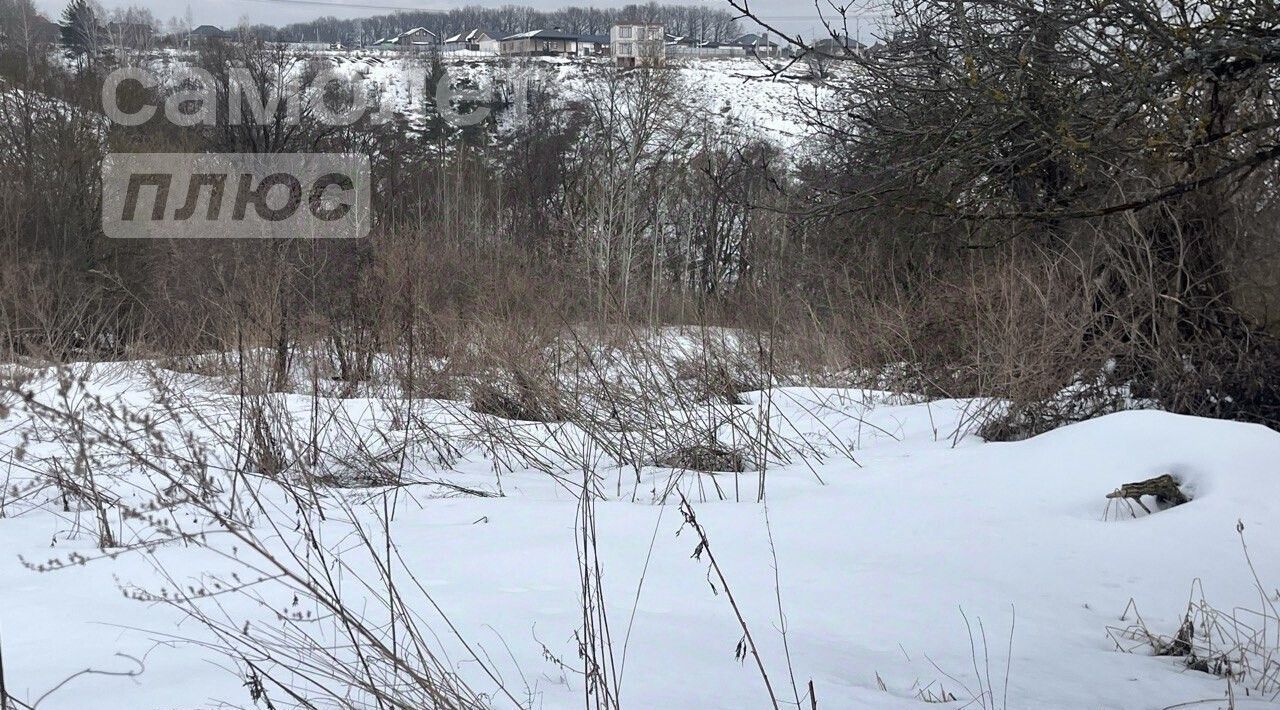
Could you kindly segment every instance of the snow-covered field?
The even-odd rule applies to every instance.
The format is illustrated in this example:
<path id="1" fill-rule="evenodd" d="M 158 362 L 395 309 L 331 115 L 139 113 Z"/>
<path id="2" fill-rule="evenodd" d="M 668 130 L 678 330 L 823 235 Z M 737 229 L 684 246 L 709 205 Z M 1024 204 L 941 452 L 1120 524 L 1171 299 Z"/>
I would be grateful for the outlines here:
<path id="1" fill-rule="evenodd" d="M 302 497 L 258 476 L 231 476 L 238 453 L 215 443 L 217 429 L 230 441 L 242 402 L 219 379 L 121 364 L 72 368 L 83 380 L 59 384 L 54 371 L 34 372 L 35 401 L 89 412 L 87 418 L 149 452 L 147 430 L 177 431 L 165 409 L 187 412 L 186 429 L 205 437 L 211 496 L 227 503 L 250 484 L 257 509 L 240 513 L 269 550 L 294 560 L 324 559 L 345 604 L 376 623 L 385 612 L 369 553 L 389 532 L 403 560 L 390 566 L 452 669 L 500 708 L 512 704 L 473 658 L 478 656 L 513 697 L 539 709 L 583 706 L 576 632 L 582 627 L 575 471 L 589 470 L 601 486 L 595 511 L 601 572 L 623 708 L 756 708 L 770 703 L 753 658 L 736 656 L 743 633 L 725 590 L 677 503 L 677 489 L 688 497 L 782 705 L 810 707 L 810 681 L 818 708 L 903 708 L 950 697 L 949 707 L 1068 708 L 1229 707 L 1272 707 L 1276 693 L 1249 690 L 1257 675 L 1232 683 L 1122 638 L 1138 612 L 1151 632 L 1173 637 L 1191 600 L 1255 624 L 1248 611 L 1271 611 L 1257 650 L 1280 647 L 1273 605 L 1280 604 L 1280 434 L 1262 427 L 1142 411 L 1115 414 L 1016 443 L 986 443 L 966 433 L 977 401 L 920 401 L 875 391 L 781 387 L 747 394 L 740 405 L 706 405 L 708 418 L 740 415 L 795 445 L 788 456 L 766 456 L 767 505 L 754 501 L 760 472 L 710 474 L 622 464 L 572 424 L 502 422 L 470 412 L 465 403 L 266 395 L 272 407 L 321 435 L 323 458 L 351 447 L 410 474 L 401 488 L 314 487 Z M 0 428 L 0 550 L 0 642 L 6 687 L 16 698 L 43 708 L 180 708 L 254 705 L 240 664 L 207 645 L 211 632 L 165 600 L 184 595 L 232 628 L 264 634 L 290 627 L 339 649 L 343 643 L 323 610 L 282 581 L 258 582 L 246 593 L 197 593 L 251 578 L 256 558 L 225 533 L 100 558 L 92 507 L 50 485 L 48 475 L 95 483 L 114 503 L 107 521 L 120 546 L 161 538 L 157 525 L 119 513 L 156 498 L 159 478 L 102 436 L 90 436 L 86 453 L 52 412 L 38 418 L 11 395 Z M 1150 515 L 1103 497 L 1118 485 L 1163 473 L 1175 474 L 1194 500 Z M 216 530 L 207 517 L 178 502 L 152 511 L 177 530 Z M 94 407 L 91 395 L 157 418 L 146 426 Z M 321 555 L 309 553 L 300 521 L 311 524 Z M 408 407 L 418 426 L 399 426 L 395 407 Z M 168 434 L 166 450 L 196 451 Z M 82 674 L 58 685 L 85 668 L 136 675 Z M 29 569 L 71 559 L 53 572 Z M 353 454 L 319 466 L 357 463 Z"/>
<path id="2" fill-rule="evenodd" d="M 794 148 L 802 143 L 810 131 L 804 117 L 810 106 L 825 106 L 833 97 L 841 79 L 834 78 L 822 84 L 808 81 L 804 67 L 782 71 L 786 65 L 776 60 L 764 63 L 757 59 L 674 60 L 671 68 L 677 77 L 680 111 L 697 121 L 732 127 L 738 133 L 772 141 L 784 148 Z M 446 56 L 441 60 L 450 80 L 489 90 L 499 86 L 513 87 L 522 81 L 554 87 L 565 100 L 574 101 L 590 100 L 606 69 L 612 66 L 607 59 L 569 59 L 549 57 L 512 58 Z M 389 55 L 363 56 L 359 54 L 329 57 L 338 71 L 361 77 L 385 92 L 392 108 L 410 116 L 421 114 L 421 90 L 414 87 L 413 80 L 422 73 L 426 60 L 421 57 Z"/>
<path id="3" fill-rule="evenodd" d="M 790 65 L 782 60 L 673 58 L 669 67 L 676 86 L 676 100 L 668 111 L 695 124 L 721 127 L 738 136 L 770 142 L 788 154 L 808 151 L 814 109 L 832 107 L 834 98 L 849 79 L 845 67 L 822 81 L 812 81 L 804 64 Z M 438 58 L 451 86 L 462 91 L 480 91 L 478 95 L 507 102 L 509 109 L 498 117 L 499 131 L 508 131 L 524 119 L 521 93 L 531 87 L 549 90 L 559 103 L 596 101 L 603 91 L 601 87 L 614 66 L 607 58 L 509 57 L 456 52 Z M 317 60 L 322 67 L 378 95 L 383 111 L 404 116 L 411 127 L 422 129 L 426 103 L 436 100 L 435 86 L 425 86 L 432 69 L 430 55 L 358 50 L 307 52 L 298 57 Z M 194 55 L 169 49 L 142 60 L 144 65 L 163 76 L 190 67 Z"/>

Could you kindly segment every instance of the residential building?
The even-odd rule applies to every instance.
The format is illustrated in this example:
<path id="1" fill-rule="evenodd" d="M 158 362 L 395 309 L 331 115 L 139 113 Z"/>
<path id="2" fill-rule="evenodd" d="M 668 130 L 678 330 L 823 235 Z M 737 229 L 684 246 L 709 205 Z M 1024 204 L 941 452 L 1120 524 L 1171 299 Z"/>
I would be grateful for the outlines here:
<path id="1" fill-rule="evenodd" d="M 731 40 L 728 44 L 734 46 L 743 48 L 743 53 L 750 56 L 771 57 L 776 57 L 780 55 L 780 45 L 771 41 L 766 33 L 761 34 L 749 33 Z"/>
<path id="2" fill-rule="evenodd" d="M 499 55 L 501 50 L 501 35 L 494 33 L 486 33 L 484 36 L 480 37 L 476 43 L 479 51 L 488 54 Z"/>
<path id="3" fill-rule="evenodd" d="M 465 37 L 467 33 L 460 33 L 450 36 L 443 40 L 442 45 L 443 51 L 448 52 L 464 51 L 467 49 Z"/>
<path id="4" fill-rule="evenodd" d="M 668 56 L 674 56 L 703 59 L 742 57 L 747 56 L 744 48 L 738 45 L 724 44 L 712 41 L 689 43 L 668 43 L 666 49 Z"/>
<path id="5" fill-rule="evenodd" d="M 439 37 L 434 33 L 422 27 L 415 27 L 398 35 L 392 40 L 392 44 L 400 47 L 421 49 L 435 47 L 440 44 Z"/>
<path id="6" fill-rule="evenodd" d="M 619 23 L 611 26 L 610 39 L 610 49 L 618 64 L 625 66 L 656 65 L 663 63 L 666 55 L 666 36 L 663 30 L 663 25 L 654 23 Z"/>
<path id="7" fill-rule="evenodd" d="M 583 56 L 604 56 L 610 53 L 610 37 L 607 35 L 581 35 L 579 38 L 579 54 Z"/>
<path id="8" fill-rule="evenodd" d="M 444 40 L 443 47 L 444 51 L 449 52 L 467 51 L 499 53 L 499 40 L 496 34 L 479 28 L 456 34 Z"/>
<path id="9" fill-rule="evenodd" d="M 812 48 L 815 53 L 834 57 L 846 56 L 850 54 L 861 54 L 867 51 L 866 46 L 857 40 L 841 34 L 829 36 L 817 40 L 812 44 Z"/>
<path id="10" fill-rule="evenodd" d="M 186 38 L 188 46 L 207 44 L 232 40 L 233 35 L 215 26 L 206 24 L 199 26 L 188 32 Z"/>
<path id="11" fill-rule="evenodd" d="M 522 33 L 503 38 L 500 42 L 500 51 L 501 55 L 522 56 L 577 56 L 580 52 L 580 40 L 578 35 L 564 32 L 557 28 L 552 30 L 537 30 Z"/>

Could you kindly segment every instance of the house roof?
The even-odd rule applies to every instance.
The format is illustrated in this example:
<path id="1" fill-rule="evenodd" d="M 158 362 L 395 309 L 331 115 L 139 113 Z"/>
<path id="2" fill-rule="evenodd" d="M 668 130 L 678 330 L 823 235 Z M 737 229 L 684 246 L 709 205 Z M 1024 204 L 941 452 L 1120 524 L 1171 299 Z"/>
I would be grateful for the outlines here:
<path id="1" fill-rule="evenodd" d="M 753 33 L 748 33 L 731 40 L 728 44 L 743 46 L 778 46 L 770 41 L 766 35 L 761 35 Z"/>
<path id="2" fill-rule="evenodd" d="M 458 33 L 443 41 L 448 43 L 477 42 L 486 38 L 493 38 L 497 36 L 493 33 L 486 30 L 477 28 L 464 33 Z"/>
<path id="3" fill-rule="evenodd" d="M 536 38 L 537 39 L 548 39 L 579 40 L 578 35 L 565 32 L 558 30 L 535 30 L 504 37 L 502 41 Z"/>
<path id="4" fill-rule="evenodd" d="M 224 38 L 230 38 L 231 34 L 213 25 L 204 24 L 197 27 L 190 31 L 190 35 L 205 37 Z"/>
<path id="5" fill-rule="evenodd" d="M 608 35 L 592 34 L 590 35 L 581 35 L 578 39 L 582 42 L 600 44 L 610 44 L 610 38 Z"/>
<path id="6" fill-rule="evenodd" d="M 425 34 L 435 37 L 436 35 L 428 29 L 421 27 L 416 27 L 400 33 L 397 37 L 406 37 L 414 35 Z"/>
<path id="7" fill-rule="evenodd" d="M 829 36 L 818 40 L 813 43 L 814 48 L 823 48 L 828 49 L 840 47 L 851 49 L 861 49 L 866 47 L 861 42 L 846 35 L 840 35 L 836 37 Z"/>

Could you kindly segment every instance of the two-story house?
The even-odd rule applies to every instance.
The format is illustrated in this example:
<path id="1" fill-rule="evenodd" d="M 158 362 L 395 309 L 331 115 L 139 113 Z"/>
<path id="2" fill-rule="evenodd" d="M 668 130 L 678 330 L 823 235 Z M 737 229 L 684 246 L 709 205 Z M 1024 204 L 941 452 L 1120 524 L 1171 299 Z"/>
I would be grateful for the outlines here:
<path id="1" fill-rule="evenodd" d="M 619 23 L 611 26 L 610 39 L 610 48 L 617 64 L 624 66 L 655 66 L 664 62 L 666 54 L 666 37 L 663 25 L 655 23 Z"/>

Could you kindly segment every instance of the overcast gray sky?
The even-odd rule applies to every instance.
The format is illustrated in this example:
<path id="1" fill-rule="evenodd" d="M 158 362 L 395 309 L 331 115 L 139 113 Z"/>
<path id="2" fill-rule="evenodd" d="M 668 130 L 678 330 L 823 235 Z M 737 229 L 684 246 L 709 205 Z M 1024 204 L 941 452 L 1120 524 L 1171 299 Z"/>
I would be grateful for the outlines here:
<path id="1" fill-rule="evenodd" d="M 250 22 L 280 25 L 313 19 L 320 16 L 355 17 L 392 13 L 397 10 L 442 10 L 469 5 L 476 6 L 522 5 L 549 10 L 571 5 L 613 7 L 629 4 L 637 0 L 356 0 L 348 3 L 337 0 L 99 0 L 108 9 L 133 5 L 149 8 L 160 21 L 166 22 L 172 17 L 183 17 L 189 6 L 195 24 L 211 24 L 223 27 L 235 26 L 242 17 L 248 17 Z M 751 0 L 750 8 L 769 22 L 790 33 L 800 33 L 808 38 L 824 32 L 812 0 Z M 36 4 L 47 16 L 56 21 L 67 0 L 35 0 Z M 699 4 L 730 9 L 726 0 L 672 0 L 672 4 Z M 858 28 L 850 26 L 850 34 L 868 36 L 872 31 L 867 27 Z M 756 29 L 744 20 L 744 30 Z M 861 24 L 869 24 L 871 20 L 864 20 Z"/>

